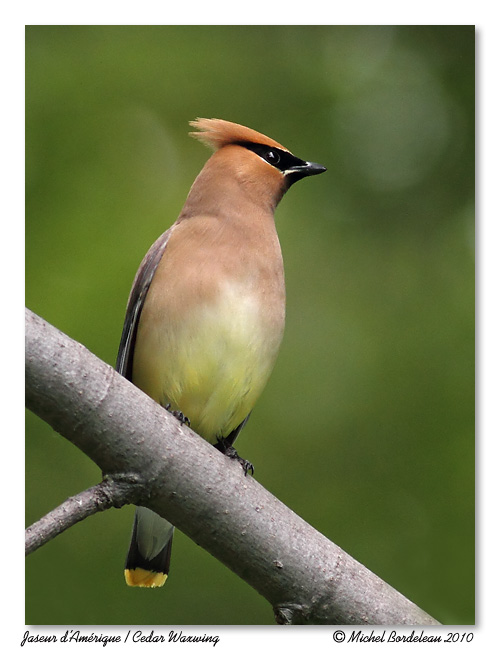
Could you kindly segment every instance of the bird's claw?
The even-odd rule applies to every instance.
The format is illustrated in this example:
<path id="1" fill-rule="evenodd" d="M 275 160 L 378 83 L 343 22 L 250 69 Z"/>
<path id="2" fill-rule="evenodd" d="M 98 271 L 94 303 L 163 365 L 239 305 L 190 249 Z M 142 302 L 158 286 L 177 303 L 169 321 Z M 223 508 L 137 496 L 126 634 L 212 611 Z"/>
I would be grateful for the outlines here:
<path id="1" fill-rule="evenodd" d="M 217 439 L 218 443 L 214 446 L 226 456 L 230 458 L 235 459 L 239 462 L 243 469 L 245 476 L 250 472 L 253 476 L 254 472 L 254 468 L 253 464 L 249 461 L 240 457 L 235 448 L 228 444 L 223 437 L 218 436 Z"/>
<path id="2" fill-rule="evenodd" d="M 165 405 L 165 409 L 170 413 L 182 424 L 184 424 L 190 427 L 190 421 L 188 417 L 183 414 L 180 410 L 171 410 L 171 404 L 169 403 Z"/>

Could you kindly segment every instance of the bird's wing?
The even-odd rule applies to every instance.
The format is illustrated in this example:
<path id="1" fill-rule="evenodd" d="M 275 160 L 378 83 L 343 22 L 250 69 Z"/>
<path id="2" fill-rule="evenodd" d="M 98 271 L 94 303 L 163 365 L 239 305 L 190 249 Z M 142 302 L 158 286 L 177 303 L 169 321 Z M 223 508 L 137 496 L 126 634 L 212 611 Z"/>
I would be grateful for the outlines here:
<path id="1" fill-rule="evenodd" d="M 138 325 L 143 306 L 154 275 L 167 245 L 172 229 L 172 227 L 159 237 L 151 247 L 142 261 L 136 274 L 127 305 L 126 315 L 117 357 L 116 370 L 127 379 L 132 380 L 133 357 Z"/>

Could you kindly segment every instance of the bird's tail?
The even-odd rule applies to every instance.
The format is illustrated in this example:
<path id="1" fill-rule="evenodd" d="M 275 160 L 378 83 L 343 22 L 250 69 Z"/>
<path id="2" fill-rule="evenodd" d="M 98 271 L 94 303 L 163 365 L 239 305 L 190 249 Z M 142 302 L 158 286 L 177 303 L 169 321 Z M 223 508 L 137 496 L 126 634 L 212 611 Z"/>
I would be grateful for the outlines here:
<path id="1" fill-rule="evenodd" d="M 154 512 L 144 507 L 137 507 L 136 509 L 131 542 L 125 566 L 125 578 L 128 586 L 151 587 L 161 587 L 166 581 L 169 569 L 174 527 L 171 523 L 161 517 Z"/>

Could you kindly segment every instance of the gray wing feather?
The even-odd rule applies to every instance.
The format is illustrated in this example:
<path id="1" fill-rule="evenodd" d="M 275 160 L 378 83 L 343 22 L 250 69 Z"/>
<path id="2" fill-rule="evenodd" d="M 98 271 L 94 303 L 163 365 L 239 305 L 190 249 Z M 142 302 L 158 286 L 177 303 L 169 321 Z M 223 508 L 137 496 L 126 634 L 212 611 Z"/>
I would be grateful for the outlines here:
<path id="1" fill-rule="evenodd" d="M 159 237 L 151 247 L 142 261 L 136 274 L 127 305 L 125 320 L 117 357 L 116 371 L 131 381 L 132 377 L 133 357 L 138 325 L 143 306 L 154 275 L 167 245 L 172 229 L 172 227 Z"/>

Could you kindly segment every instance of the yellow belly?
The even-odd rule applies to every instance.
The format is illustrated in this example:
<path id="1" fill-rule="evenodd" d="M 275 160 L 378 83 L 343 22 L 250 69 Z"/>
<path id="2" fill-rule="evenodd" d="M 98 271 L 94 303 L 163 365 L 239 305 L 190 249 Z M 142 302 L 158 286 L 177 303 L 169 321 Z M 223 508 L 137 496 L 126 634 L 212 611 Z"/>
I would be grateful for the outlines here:
<path id="1" fill-rule="evenodd" d="M 283 331 L 283 321 L 270 327 L 258 298 L 243 291 L 241 286 L 227 285 L 221 289 L 217 299 L 208 304 L 198 305 L 180 318 L 169 318 L 168 307 L 163 314 L 149 314 L 146 320 L 141 316 L 134 355 L 133 382 L 162 405 L 170 403 L 172 408 L 180 411 L 189 418 L 193 429 L 212 444 L 216 444 L 218 436 L 226 436 L 240 424 L 250 412 L 267 381 L 275 362 Z"/>

